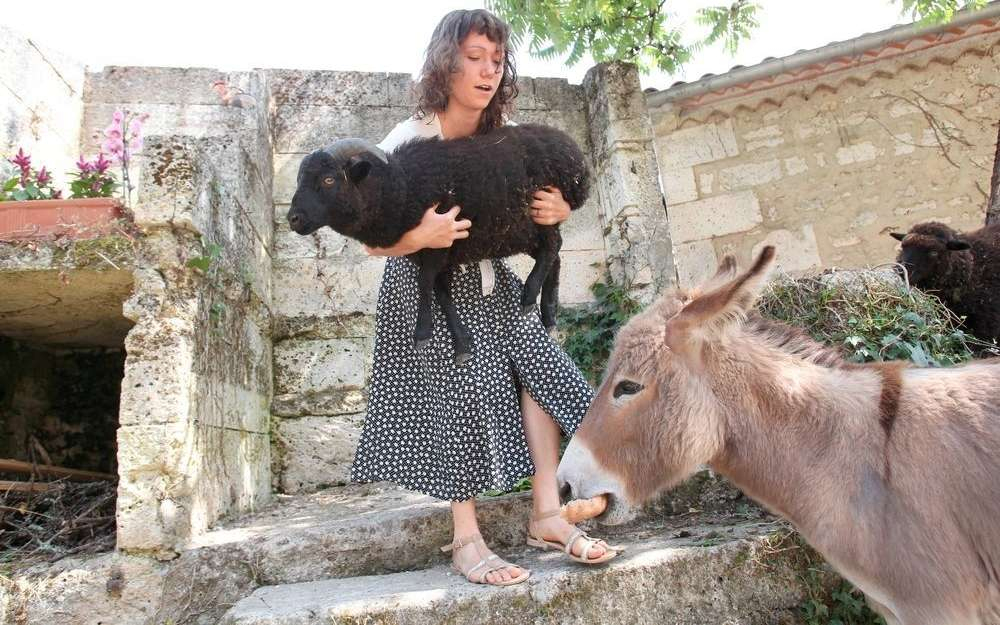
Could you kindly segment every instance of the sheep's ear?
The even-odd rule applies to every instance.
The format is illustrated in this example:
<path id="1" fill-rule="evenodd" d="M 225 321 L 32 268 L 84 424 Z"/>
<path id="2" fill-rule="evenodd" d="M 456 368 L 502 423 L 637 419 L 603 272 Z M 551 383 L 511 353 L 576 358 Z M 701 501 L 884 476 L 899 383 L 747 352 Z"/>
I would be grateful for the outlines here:
<path id="1" fill-rule="evenodd" d="M 970 249 L 970 245 L 967 241 L 959 239 L 952 239 L 947 242 L 946 246 L 948 250 L 953 251 L 961 251 Z"/>
<path id="2" fill-rule="evenodd" d="M 750 269 L 706 293 L 695 297 L 667 322 L 666 339 L 671 348 L 680 350 L 719 336 L 733 323 L 746 316 L 755 302 L 766 282 L 775 257 L 775 247 L 765 246 Z M 715 277 L 729 274 L 733 268 L 728 260 L 724 258 Z"/>
<path id="3" fill-rule="evenodd" d="M 890 232 L 890 236 L 899 241 L 901 241 L 905 238 L 906 234 L 907 233 Z"/>
<path id="4" fill-rule="evenodd" d="M 354 156 L 349 159 L 347 167 L 347 173 L 350 180 L 355 184 L 359 183 L 367 177 L 371 169 L 372 164 L 361 156 Z"/>

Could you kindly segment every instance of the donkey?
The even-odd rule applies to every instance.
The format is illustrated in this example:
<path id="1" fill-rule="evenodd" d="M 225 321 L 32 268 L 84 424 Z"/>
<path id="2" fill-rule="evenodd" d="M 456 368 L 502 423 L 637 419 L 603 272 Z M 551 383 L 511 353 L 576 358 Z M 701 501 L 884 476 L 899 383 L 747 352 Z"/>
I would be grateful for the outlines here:
<path id="1" fill-rule="evenodd" d="M 726 257 L 709 283 L 696 291 L 669 293 L 627 323 L 618 334 L 605 378 L 558 468 L 559 485 L 581 499 L 607 494 L 608 508 L 598 521 L 613 524 L 629 520 L 638 504 L 679 483 L 704 463 L 728 478 L 751 497 L 792 522 L 807 541 L 867 596 L 870 604 L 891 625 L 1000 625 L 1000 360 L 992 359 L 945 369 L 918 368 L 899 363 L 853 364 L 796 329 L 751 313 L 773 263 L 775 249 L 766 246 L 749 270 L 737 277 L 734 258 Z"/>

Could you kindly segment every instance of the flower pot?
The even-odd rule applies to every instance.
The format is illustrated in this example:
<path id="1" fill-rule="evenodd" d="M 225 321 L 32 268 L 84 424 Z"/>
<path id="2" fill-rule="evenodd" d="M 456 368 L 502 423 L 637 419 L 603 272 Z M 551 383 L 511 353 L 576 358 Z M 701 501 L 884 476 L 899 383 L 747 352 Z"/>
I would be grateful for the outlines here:
<path id="1" fill-rule="evenodd" d="M 75 199 L 8 201 L 0 202 L 0 241 L 30 240 L 67 236 L 77 239 L 95 238 L 112 232 L 114 221 L 124 216 L 120 200 L 116 198 L 81 198 Z"/>

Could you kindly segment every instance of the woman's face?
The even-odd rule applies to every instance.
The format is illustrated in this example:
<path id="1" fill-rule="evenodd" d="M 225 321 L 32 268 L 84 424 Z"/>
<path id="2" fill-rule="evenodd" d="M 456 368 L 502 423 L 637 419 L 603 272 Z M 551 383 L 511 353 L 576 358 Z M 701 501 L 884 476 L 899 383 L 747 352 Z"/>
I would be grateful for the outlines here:
<path id="1" fill-rule="evenodd" d="M 459 51 L 459 70 L 451 75 L 449 106 L 458 105 L 465 108 L 481 111 L 487 107 L 499 87 L 503 74 L 504 56 L 502 47 L 488 39 L 486 35 L 471 32 L 461 44 Z"/>

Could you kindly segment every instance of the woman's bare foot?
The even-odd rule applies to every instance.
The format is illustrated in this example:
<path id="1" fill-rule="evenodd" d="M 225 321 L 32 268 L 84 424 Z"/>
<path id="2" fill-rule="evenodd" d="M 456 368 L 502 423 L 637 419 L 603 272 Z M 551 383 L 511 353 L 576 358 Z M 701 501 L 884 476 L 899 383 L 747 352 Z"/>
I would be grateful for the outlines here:
<path id="1" fill-rule="evenodd" d="M 532 520 L 529 526 L 529 532 L 534 538 L 561 543 L 565 544 L 577 529 L 574 525 L 567 522 L 560 514 L 537 520 Z M 604 541 L 593 543 L 587 553 L 587 560 L 597 560 L 604 556 L 608 549 Z M 591 541 L 578 539 L 573 542 L 571 553 L 576 556 L 582 556 L 585 549 Z"/>

